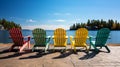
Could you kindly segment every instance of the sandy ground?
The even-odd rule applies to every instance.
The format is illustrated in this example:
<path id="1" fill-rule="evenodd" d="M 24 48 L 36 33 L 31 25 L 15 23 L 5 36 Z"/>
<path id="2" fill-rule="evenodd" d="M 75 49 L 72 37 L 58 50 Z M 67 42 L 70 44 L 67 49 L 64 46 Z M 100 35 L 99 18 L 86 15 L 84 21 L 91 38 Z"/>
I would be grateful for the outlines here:
<path id="1" fill-rule="evenodd" d="M 120 46 L 119 46 L 120 44 L 115 44 L 115 46 L 112 45 L 114 44 L 108 44 L 111 46 L 107 46 L 110 48 L 111 52 L 109 53 L 108 54 L 105 48 L 100 49 L 100 52 L 96 53 L 95 51 L 91 50 L 87 54 L 83 48 L 76 48 L 79 49 L 76 53 L 71 50 L 69 45 L 67 48 L 68 50 L 65 52 L 61 53 L 61 50 L 59 50 L 64 48 L 56 48 L 56 50 L 55 51 L 51 50 L 53 49 L 53 46 L 50 46 L 50 50 L 46 53 L 45 53 L 40 49 L 44 49 L 42 48 L 38 48 L 35 52 L 27 51 L 20 53 L 17 52 L 17 50 L 14 50 L 10 52 L 9 53 L 8 48 L 12 45 L 11 43 L 5 44 L 0 43 L 0 67 L 120 67 Z M 32 46 L 31 47 L 32 49 Z"/>

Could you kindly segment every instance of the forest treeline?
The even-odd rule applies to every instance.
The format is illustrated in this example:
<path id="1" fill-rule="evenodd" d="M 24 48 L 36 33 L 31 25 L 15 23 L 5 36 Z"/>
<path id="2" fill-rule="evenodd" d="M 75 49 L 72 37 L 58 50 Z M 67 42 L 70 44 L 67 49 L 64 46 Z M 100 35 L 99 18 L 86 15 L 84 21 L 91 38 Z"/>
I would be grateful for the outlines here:
<path id="1" fill-rule="evenodd" d="M 79 28 L 87 28 L 89 30 L 97 30 L 103 28 L 109 28 L 111 30 L 120 30 L 120 24 L 117 20 L 113 21 L 115 20 L 109 19 L 108 21 L 102 20 L 104 19 L 98 20 L 91 20 L 87 19 L 89 20 L 85 23 L 76 23 L 71 26 L 70 25 L 70 30 L 77 30 Z"/>
<path id="2" fill-rule="evenodd" d="M 12 21 L 8 21 L 5 19 L 0 19 L 0 25 L 2 25 L 6 31 L 7 30 L 8 30 L 12 28 L 20 28 L 21 30 L 21 28 L 20 24 L 16 24 L 16 23 Z"/>

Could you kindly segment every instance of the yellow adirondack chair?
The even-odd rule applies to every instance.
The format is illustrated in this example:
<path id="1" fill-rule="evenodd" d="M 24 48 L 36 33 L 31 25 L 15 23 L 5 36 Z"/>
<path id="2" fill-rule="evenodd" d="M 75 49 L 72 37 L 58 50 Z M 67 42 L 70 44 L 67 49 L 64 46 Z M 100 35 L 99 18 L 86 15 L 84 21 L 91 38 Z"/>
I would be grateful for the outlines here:
<path id="1" fill-rule="evenodd" d="M 61 28 L 57 28 L 54 32 L 54 36 L 52 36 L 54 43 L 54 48 L 57 47 L 65 47 L 65 51 L 66 49 L 68 36 L 66 36 L 66 31 L 65 30 Z"/>
<path id="2" fill-rule="evenodd" d="M 81 28 L 79 29 L 75 32 L 75 36 L 73 37 L 74 36 L 70 36 L 71 46 L 71 50 L 73 46 L 74 48 L 75 53 L 76 51 L 76 47 L 85 47 L 88 52 L 88 48 L 86 42 L 86 41 L 88 37 L 88 30 L 85 28 Z"/>

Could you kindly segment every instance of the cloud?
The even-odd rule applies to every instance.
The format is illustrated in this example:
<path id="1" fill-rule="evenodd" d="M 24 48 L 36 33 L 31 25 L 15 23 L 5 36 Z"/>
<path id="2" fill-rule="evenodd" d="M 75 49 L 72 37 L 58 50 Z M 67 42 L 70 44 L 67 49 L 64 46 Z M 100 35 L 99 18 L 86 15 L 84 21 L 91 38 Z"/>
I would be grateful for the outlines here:
<path id="1" fill-rule="evenodd" d="M 35 20 L 31 19 L 27 20 L 25 21 L 27 22 L 37 22 Z"/>
<path id="2" fill-rule="evenodd" d="M 57 28 L 62 28 L 66 30 L 68 30 L 70 26 L 68 25 L 30 25 L 28 26 L 22 26 L 22 29 L 28 29 L 32 30 L 36 28 L 41 28 L 47 30 L 55 30 Z"/>
<path id="3" fill-rule="evenodd" d="M 65 22 L 67 21 L 62 19 L 59 19 L 55 20 L 48 20 L 48 22 Z"/>
<path id="4" fill-rule="evenodd" d="M 57 22 L 65 22 L 67 20 L 58 19 L 60 20 L 54 20 Z"/>

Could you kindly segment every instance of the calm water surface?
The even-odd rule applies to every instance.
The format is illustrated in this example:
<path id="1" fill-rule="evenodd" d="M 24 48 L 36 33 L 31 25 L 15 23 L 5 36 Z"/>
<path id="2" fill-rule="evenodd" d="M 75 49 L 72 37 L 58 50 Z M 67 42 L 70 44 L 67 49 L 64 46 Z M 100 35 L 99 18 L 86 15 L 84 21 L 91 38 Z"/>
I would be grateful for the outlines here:
<path id="1" fill-rule="evenodd" d="M 107 43 L 108 42 L 109 43 L 120 44 L 120 31 L 111 31 L 110 36 L 111 39 L 108 39 Z M 0 42 L 5 42 L 8 43 L 13 41 L 7 37 L 9 36 L 8 31 L 7 33 L 5 32 L 1 32 L 0 30 Z M 30 30 L 22 30 L 22 32 L 23 36 L 27 36 L 28 35 L 32 36 L 32 31 Z M 67 36 L 69 37 L 70 36 L 72 35 L 73 37 L 75 35 L 75 31 L 73 31 L 67 30 Z M 46 30 L 47 36 L 53 36 L 54 30 Z M 98 31 L 89 31 L 89 35 L 94 36 L 96 36 L 97 32 Z M 31 41 L 32 45 L 34 42 L 34 41 L 32 38 Z M 53 40 L 51 39 L 50 43 L 53 44 Z M 70 39 L 68 38 L 68 44 L 70 43 Z M 89 40 L 87 40 L 87 43 L 89 43 Z M 4 36 L 3 37 L 3 35 L 4 35 Z"/>

